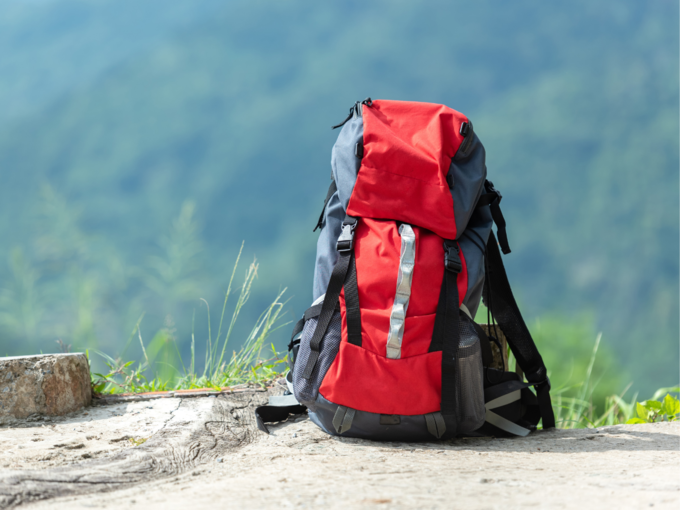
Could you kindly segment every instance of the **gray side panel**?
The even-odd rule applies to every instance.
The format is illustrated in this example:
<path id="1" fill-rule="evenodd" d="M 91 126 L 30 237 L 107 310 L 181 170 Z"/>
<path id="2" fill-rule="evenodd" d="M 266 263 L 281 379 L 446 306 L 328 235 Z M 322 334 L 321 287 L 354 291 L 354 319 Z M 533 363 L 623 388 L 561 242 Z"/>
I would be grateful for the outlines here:
<path id="1" fill-rule="evenodd" d="M 356 181 L 359 169 L 361 164 L 361 160 L 355 156 L 355 147 L 358 142 L 363 143 L 363 118 L 359 116 L 355 116 L 344 125 L 332 150 L 331 162 L 333 177 L 337 185 L 340 201 L 346 211 Z"/>
<path id="2" fill-rule="evenodd" d="M 465 258 L 468 275 L 468 288 L 464 302 L 463 302 L 470 312 L 471 316 L 474 318 L 477 312 L 479 305 L 481 299 L 485 276 L 484 263 L 484 249 L 490 233 L 492 225 L 492 219 L 489 206 L 477 208 L 472 215 L 469 222 L 466 230 L 459 239 L 459 243 Z"/>
<path id="3" fill-rule="evenodd" d="M 449 173 L 453 179 L 453 186 L 451 190 L 458 238 L 462 235 L 469 221 L 479 197 L 483 192 L 483 186 L 486 178 L 485 149 L 476 134 L 472 132 L 473 139 L 465 154 L 459 149 L 451 162 Z M 465 145 L 464 141 L 461 146 Z"/>
<path id="4" fill-rule="evenodd" d="M 393 425 L 384 425 L 380 423 L 380 414 L 373 413 L 357 410 L 354 415 L 350 429 L 342 434 L 343 437 L 352 437 L 376 440 L 397 441 L 434 441 L 436 438 L 428 432 L 427 424 L 424 415 L 408 416 L 399 416 L 399 424 Z M 327 433 L 331 435 L 338 435 L 332 423 L 338 405 L 327 400 L 320 394 L 316 398 L 315 410 L 309 412 L 310 419 Z"/>
<path id="5" fill-rule="evenodd" d="M 326 292 L 331 275 L 338 258 L 338 253 L 336 249 L 337 240 L 341 232 L 342 222 L 345 217 L 345 211 L 340 202 L 337 191 L 330 199 L 326 207 L 324 223 L 320 232 L 317 244 L 316 262 L 315 263 L 313 287 L 313 300 L 315 301 Z"/>
<path id="6" fill-rule="evenodd" d="M 313 292 L 313 301 L 325 294 L 332 271 L 338 258 L 336 243 L 341 231 L 341 224 L 345 217 L 347 206 L 356 181 L 361 161 L 355 154 L 355 147 L 358 142 L 363 143 L 363 118 L 356 115 L 344 125 L 332 150 L 331 162 L 333 179 L 335 180 L 338 190 L 331 198 L 327 204 L 321 230 L 317 244 L 317 251 L 314 275 Z"/>
<path id="7" fill-rule="evenodd" d="M 302 374 L 310 356 L 311 351 L 310 342 L 318 322 L 317 318 L 310 319 L 305 323 L 301 337 L 299 350 L 295 362 L 295 370 L 293 370 L 293 385 L 295 398 L 302 404 L 308 407 L 310 411 L 315 411 L 315 403 L 319 389 L 327 372 L 338 353 L 341 340 L 341 311 L 336 311 L 333 316 L 326 332 L 320 343 L 319 356 L 309 380 L 302 378 Z"/>

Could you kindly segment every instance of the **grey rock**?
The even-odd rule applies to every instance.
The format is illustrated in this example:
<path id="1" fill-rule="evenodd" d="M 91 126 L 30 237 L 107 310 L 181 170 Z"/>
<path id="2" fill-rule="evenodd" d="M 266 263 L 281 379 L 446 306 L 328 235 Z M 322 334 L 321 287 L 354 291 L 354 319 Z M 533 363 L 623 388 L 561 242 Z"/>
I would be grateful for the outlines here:
<path id="1" fill-rule="evenodd" d="M 84 353 L 67 353 L 30 356 L 0 358 L 0 425 L 7 425 L 19 420 L 24 420 L 32 416 L 36 418 L 43 416 L 61 416 L 77 410 L 91 403 L 90 373 L 88 361 Z"/>

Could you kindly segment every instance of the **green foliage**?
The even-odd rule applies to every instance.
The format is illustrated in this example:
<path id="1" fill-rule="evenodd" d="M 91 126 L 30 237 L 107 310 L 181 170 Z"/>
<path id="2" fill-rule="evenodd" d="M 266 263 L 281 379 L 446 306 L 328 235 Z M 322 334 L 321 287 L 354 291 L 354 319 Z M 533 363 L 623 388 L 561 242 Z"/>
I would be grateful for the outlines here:
<path id="1" fill-rule="evenodd" d="M 102 352 L 96 352 L 103 358 L 109 370 L 108 374 L 93 373 L 92 388 L 95 393 L 131 393 L 200 388 L 211 388 L 217 390 L 239 384 L 264 384 L 279 376 L 286 367 L 287 358 L 277 352 L 272 343 L 269 358 L 262 360 L 262 352 L 269 336 L 280 327 L 281 311 L 285 303 L 280 301 L 285 288 L 259 317 L 249 334 L 238 350 L 233 350 L 229 360 L 225 359 L 226 349 L 241 310 L 248 300 L 253 282 L 257 275 L 258 266 L 254 261 L 248 268 L 226 332 L 221 335 L 225 315 L 233 281 L 240 258 L 240 253 L 233 270 L 230 284 L 225 297 L 216 337 L 213 343 L 211 322 L 208 303 L 203 299 L 207 312 L 208 335 L 204 368 L 201 374 L 196 370 L 195 347 L 195 336 L 193 330 L 191 337 L 191 358 L 188 364 L 184 363 L 176 344 L 173 324 L 169 323 L 155 334 L 147 348 L 144 343 L 141 332 L 142 315 L 138 321 L 126 345 L 130 345 L 130 339 L 137 335 L 143 355 L 142 361 L 122 361 L 122 358 L 114 359 Z"/>
<path id="2" fill-rule="evenodd" d="M 250 298 L 258 311 L 284 286 L 291 290 L 286 312 L 296 317 L 309 305 L 315 242 L 311 232 L 328 183 L 328 158 L 336 133 L 329 129 L 358 97 L 442 102 L 468 114 L 486 147 L 489 175 L 501 191 L 513 254 L 506 259 L 508 274 L 529 318 L 560 311 L 566 339 L 585 338 L 566 359 L 549 362 L 555 380 L 577 385 L 588 366 L 587 346 L 602 331 L 601 355 L 593 369 L 595 407 L 632 378 L 636 390 L 647 392 L 678 377 L 678 217 L 678 147 L 678 80 L 677 3 L 663 0 L 647 3 L 622 1 L 518 2 L 311 2 L 299 0 L 264 4 L 245 0 L 185 2 L 117 0 L 53 0 L 49 2 L 9 2 L 0 23 L 0 262 L 0 318 L 0 353 L 21 354 L 53 349 L 57 337 L 79 350 L 89 347 L 116 353 L 144 309 L 144 331 L 166 330 L 155 343 L 176 345 L 184 359 L 208 356 L 217 365 L 223 348 L 209 344 L 206 320 L 197 320 L 194 345 L 188 315 L 199 296 L 211 304 L 222 300 L 241 238 L 262 263 L 261 283 Z M 231 334 L 233 343 L 246 338 L 258 315 L 248 308 Z M 581 334 L 568 324 L 586 309 L 593 316 Z M 271 339 L 280 349 L 285 336 L 274 332 Z M 142 359 L 141 345 L 125 355 Z M 167 362 L 176 367 L 180 359 L 168 354 Z M 579 387 L 563 395 L 578 398 Z"/>
<path id="3" fill-rule="evenodd" d="M 631 418 L 626 421 L 627 424 L 652 423 L 664 421 L 676 421 L 680 415 L 680 400 L 667 392 L 663 400 L 652 399 L 642 402 L 636 403 L 635 408 L 636 416 Z M 669 390 L 676 393 L 680 392 L 680 387 L 674 388 L 667 388 L 659 391 L 665 391 Z"/>

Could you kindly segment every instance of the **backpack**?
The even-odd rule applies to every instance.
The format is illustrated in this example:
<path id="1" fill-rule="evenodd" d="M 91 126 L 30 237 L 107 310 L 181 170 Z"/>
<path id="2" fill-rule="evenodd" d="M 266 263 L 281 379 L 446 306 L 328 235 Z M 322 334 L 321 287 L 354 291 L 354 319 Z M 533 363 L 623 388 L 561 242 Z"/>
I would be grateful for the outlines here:
<path id="1" fill-rule="evenodd" d="M 418 441 L 480 435 L 528 435 L 542 418 L 543 428 L 555 427 L 547 370 L 515 302 L 499 252 L 510 253 L 505 224 L 499 205 L 502 197 L 487 178 L 484 148 L 467 116 L 440 104 L 367 99 L 353 104 L 346 120 L 334 128 L 342 127 L 331 154 L 332 179 L 316 229 L 320 229 L 314 270 L 313 303 L 294 327 L 289 352 L 288 391 L 255 411 L 259 429 L 268 432 L 266 424 L 287 419 L 292 414 L 307 412 L 314 423 L 331 435 L 379 440 Z M 528 382 L 503 364 L 494 368 L 491 341 L 500 346 L 497 335 L 489 335 L 473 320 L 482 299 L 499 327 Z M 491 229 L 495 222 L 499 241 Z"/>

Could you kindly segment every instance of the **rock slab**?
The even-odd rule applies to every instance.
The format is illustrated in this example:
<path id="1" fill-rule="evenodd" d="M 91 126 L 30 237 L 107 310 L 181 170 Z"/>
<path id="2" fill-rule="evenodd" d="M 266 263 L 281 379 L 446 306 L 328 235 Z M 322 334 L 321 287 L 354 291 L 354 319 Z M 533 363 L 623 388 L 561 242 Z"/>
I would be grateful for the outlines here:
<path id="1" fill-rule="evenodd" d="M 0 425 L 10 424 L 16 420 L 25 419 L 34 415 L 60 416 L 77 410 L 91 403 L 90 373 L 88 359 L 84 353 L 66 353 L 30 356 L 0 358 Z"/>

